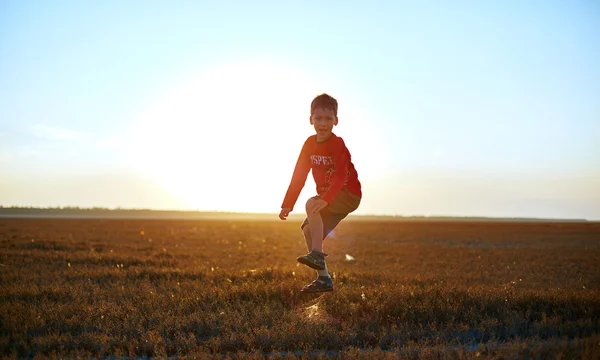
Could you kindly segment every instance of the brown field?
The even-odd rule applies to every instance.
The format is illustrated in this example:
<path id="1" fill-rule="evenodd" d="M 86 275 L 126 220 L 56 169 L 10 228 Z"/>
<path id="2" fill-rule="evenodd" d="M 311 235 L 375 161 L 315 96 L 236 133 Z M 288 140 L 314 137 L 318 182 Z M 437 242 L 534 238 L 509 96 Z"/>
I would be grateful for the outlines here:
<path id="1" fill-rule="evenodd" d="M 325 251 L 329 253 L 328 266 L 334 276 L 335 292 L 322 295 L 301 294 L 299 289 L 314 278 L 314 271 L 297 265 L 294 258 L 306 251 L 298 221 L 208 220 L 134 220 L 0 219 L 0 356 L 10 358 L 168 357 L 225 358 L 364 358 L 375 359 L 410 358 L 570 358 L 600 359 L 600 223 L 582 223 L 348 220 L 340 225 L 333 238 L 326 241 Z M 346 261 L 345 254 L 353 255 L 355 261 Z"/>

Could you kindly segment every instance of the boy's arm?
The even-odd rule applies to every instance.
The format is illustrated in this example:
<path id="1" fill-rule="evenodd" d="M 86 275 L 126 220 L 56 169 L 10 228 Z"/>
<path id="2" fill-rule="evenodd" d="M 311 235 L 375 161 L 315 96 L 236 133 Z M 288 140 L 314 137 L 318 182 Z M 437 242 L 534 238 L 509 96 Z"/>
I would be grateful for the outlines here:
<path id="1" fill-rule="evenodd" d="M 297 161 L 290 184 L 282 204 L 282 208 L 286 208 L 292 210 L 306 181 L 309 172 L 311 167 L 310 164 L 307 147 L 308 141 L 306 141 L 303 146 Z"/>
<path id="2" fill-rule="evenodd" d="M 321 196 L 321 199 L 325 200 L 329 204 L 331 204 L 336 195 L 340 192 L 346 182 L 349 156 L 349 153 L 341 137 L 339 147 L 337 147 L 334 156 L 334 174 L 331 180 L 328 191 Z"/>

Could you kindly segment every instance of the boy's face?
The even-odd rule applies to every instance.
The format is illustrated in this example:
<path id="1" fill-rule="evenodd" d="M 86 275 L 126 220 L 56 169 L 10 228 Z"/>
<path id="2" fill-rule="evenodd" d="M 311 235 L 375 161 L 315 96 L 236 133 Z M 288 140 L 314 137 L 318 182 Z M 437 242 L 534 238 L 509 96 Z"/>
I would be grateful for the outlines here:
<path id="1" fill-rule="evenodd" d="M 333 127 L 338 124 L 338 119 L 335 115 L 333 109 L 320 108 L 316 108 L 310 118 L 310 122 L 314 127 L 316 132 L 319 137 L 324 138 L 328 137 L 331 135 Z"/>

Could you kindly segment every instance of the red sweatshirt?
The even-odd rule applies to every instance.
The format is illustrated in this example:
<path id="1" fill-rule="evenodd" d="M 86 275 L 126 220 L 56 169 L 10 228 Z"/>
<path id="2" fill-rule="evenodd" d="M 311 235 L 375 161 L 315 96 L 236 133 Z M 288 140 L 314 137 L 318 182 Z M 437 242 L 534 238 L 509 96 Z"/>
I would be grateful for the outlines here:
<path id="1" fill-rule="evenodd" d="M 340 190 L 345 187 L 351 192 L 360 196 L 362 195 L 361 188 L 356 169 L 351 161 L 351 156 L 342 138 L 332 134 L 331 138 L 319 144 L 316 139 L 316 135 L 311 136 L 305 141 L 295 167 L 290 185 L 283 201 L 282 208 L 293 208 L 303 187 L 304 187 L 309 171 L 311 170 L 316 184 L 317 193 L 324 200 L 331 203 Z"/>

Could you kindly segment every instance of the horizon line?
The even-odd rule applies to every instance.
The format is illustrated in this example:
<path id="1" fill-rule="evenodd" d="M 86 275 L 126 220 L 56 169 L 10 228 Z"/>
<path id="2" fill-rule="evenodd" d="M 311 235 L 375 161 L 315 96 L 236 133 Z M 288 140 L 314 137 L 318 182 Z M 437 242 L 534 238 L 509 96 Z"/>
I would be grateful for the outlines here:
<path id="1" fill-rule="evenodd" d="M 63 212 L 68 211 L 95 212 L 138 212 L 171 213 L 207 215 L 238 216 L 277 216 L 278 212 L 253 212 L 221 210 L 203 210 L 181 209 L 142 208 L 114 207 L 90 207 L 68 206 L 45 207 L 33 206 L 17 206 L 13 205 L 7 206 L 0 204 L 0 216 L 5 217 L 12 215 L 27 215 L 25 214 L 6 214 L 5 210 L 22 211 L 33 211 L 38 212 L 37 217 L 40 211 L 56 211 Z M 593 222 L 599 222 L 600 219 L 574 218 L 559 218 L 520 216 L 498 216 L 476 215 L 462 215 L 416 214 L 360 213 L 356 214 L 352 213 L 352 217 L 368 218 L 419 219 L 461 219 L 465 220 L 474 219 L 501 220 L 542 221 L 570 221 Z M 289 217 L 305 217 L 305 215 L 300 213 L 290 214 Z M 53 214 L 45 214 L 51 217 Z"/>

